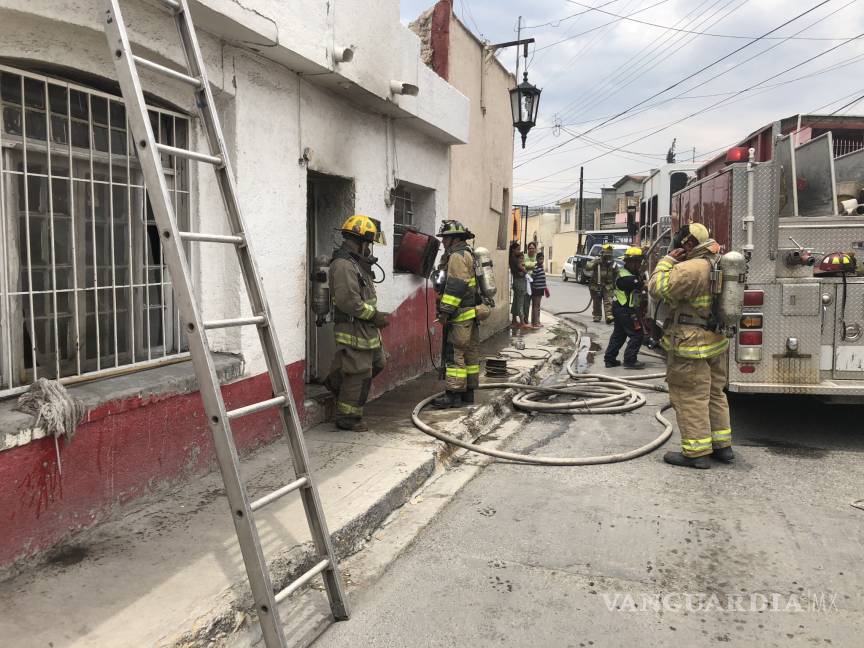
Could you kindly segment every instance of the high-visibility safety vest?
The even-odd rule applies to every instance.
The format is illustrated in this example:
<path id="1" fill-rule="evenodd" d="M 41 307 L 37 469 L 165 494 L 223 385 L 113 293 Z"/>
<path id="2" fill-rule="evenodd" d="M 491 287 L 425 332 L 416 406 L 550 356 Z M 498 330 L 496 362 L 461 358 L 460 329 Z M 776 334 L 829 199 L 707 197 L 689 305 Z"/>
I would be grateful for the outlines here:
<path id="1" fill-rule="evenodd" d="M 628 295 L 627 291 L 617 288 L 617 279 L 614 291 L 615 300 L 622 306 L 627 306 L 634 309 L 638 307 L 640 302 L 640 294 L 639 290 L 634 288 Z M 624 267 L 618 270 L 618 277 L 623 278 L 636 276 Z"/>

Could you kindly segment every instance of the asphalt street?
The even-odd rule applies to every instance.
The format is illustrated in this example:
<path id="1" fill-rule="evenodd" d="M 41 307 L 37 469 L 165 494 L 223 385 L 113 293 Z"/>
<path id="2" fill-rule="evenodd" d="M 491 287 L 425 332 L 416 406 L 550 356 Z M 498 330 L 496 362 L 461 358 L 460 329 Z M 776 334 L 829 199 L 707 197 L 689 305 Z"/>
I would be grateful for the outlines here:
<path id="1" fill-rule="evenodd" d="M 526 467 L 498 462 L 485 467 L 429 524 L 377 582 L 355 596 L 352 620 L 334 625 L 314 644 L 320 648 L 396 646 L 688 646 L 858 646 L 864 629 L 864 580 L 859 569 L 864 551 L 864 455 L 864 433 L 856 407 L 824 405 L 806 398 L 736 399 L 731 406 L 738 462 L 702 472 L 668 466 L 661 461 L 662 451 L 622 464 L 573 468 Z M 644 444 L 660 431 L 653 416 L 666 397 L 653 392 L 645 409 L 619 416 L 532 416 L 505 445 L 506 449 L 556 456 L 582 456 L 621 451 Z M 588 302 L 585 288 L 552 280 L 548 311 L 579 309 Z M 588 323 L 589 333 L 603 347 L 610 329 Z M 662 368 L 661 361 L 649 358 L 651 372 Z M 677 433 L 667 445 L 676 447 Z"/>

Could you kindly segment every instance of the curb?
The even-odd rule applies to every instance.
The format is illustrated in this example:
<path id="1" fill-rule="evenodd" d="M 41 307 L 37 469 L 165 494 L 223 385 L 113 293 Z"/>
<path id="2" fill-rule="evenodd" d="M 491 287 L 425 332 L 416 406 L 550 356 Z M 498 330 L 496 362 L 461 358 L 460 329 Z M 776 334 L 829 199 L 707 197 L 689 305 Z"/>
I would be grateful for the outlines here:
<path id="1" fill-rule="evenodd" d="M 435 439 L 433 453 L 370 507 L 340 527 L 331 531 L 334 548 L 340 562 L 360 551 L 378 528 L 385 522 L 392 513 L 408 502 L 432 477 L 448 468 L 456 455 L 465 451 Z M 225 646 L 227 638 L 238 632 L 260 633 L 248 584 L 244 578 L 224 592 L 216 607 L 191 622 L 191 629 L 176 635 L 163 638 L 158 645 L 174 648 L 212 647 Z M 472 442 L 492 431 L 514 412 L 510 402 L 515 390 L 508 389 L 495 393 L 490 400 L 452 423 L 447 432 L 461 439 Z M 312 543 L 308 542 L 279 553 L 268 562 L 273 585 L 277 592 L 316 564 L 318 558 Z M 534 378 L 550 365 L 561 362 L 558 354 L 552 353 L 549 359 L 539 360 L 526 372 L 528 377 Z"/>

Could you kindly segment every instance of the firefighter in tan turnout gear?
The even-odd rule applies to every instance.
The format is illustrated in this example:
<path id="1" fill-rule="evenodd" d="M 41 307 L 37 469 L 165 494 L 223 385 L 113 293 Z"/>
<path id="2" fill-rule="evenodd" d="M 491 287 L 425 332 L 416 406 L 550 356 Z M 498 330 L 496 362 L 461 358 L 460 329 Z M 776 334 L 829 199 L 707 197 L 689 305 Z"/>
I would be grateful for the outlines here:
<path id="1" fill-rule="evenodd" d="M 372 243 L 385 243 L 379 225 L 372 219 L 363 215 L 353 215 L 346 220 L 341 228 L 344 243 L 334 253 L 329 269 L 329 284 L 332 296 L 336 352 L 325 385 L 336 397 L 336 425 L 341 429 L 363 431 L 368 429 L 362 419 L 364 406 L 369 396 L 372 380 L 385 367 L 385 355 L 379 330 L 388 325 L 389 313 L 378 311 L 372 266 L 377 260 L 372 254 Z"/>
<path id="2" fill-rule="evenodd" d="M 601 316 L 605 314 L 605 319 L 607 324 L 613 323 L 613 296 L 617 275 L 617 270 L 613 262 L 613 250 L 611 244 L 603 244 L 599 257 L 587 262 L 585 268 L 589 275 L 589 290 L 592 301 L 593 322 L 601 322 Z"/>
<path id="3" fill-rule="evenodd" d="M 704 224 L 692 223 L 683 227 L 674 237 L 673 250 L 658 263 L 650 279 L 649 290 L 652 297 L 668 303 L 671 313 L 665 323 L 662 344 L 668 353 L 667 376 L 671 404 L 674 408 L 681 435 L 682 452 L 669 452 L 663 458 L 668 464 L 696 468 L 711 468 L 710 457 L 728 463 L 734 460 L 729 409 L 724 389 L 727 379 L 727 356 L 728 340 L 712 320 L 712 295 L 711 272 L 719 257 L 720 247 L 710 236 Z"/>
<path id="4" fill-rule="evenodd" d="M 438 236 L 442 238 L 444 253 L 438 267 L 439 271 L 446 271 L 446 278 L 438 303 L 438 320 L 442 325 L 446 341 L 443 361 L 445 365 L 446 392 L 433 402 L 433 406 L 440 409 L 457 407 L 474 402 L 474 390 L 479 384 L 480 363 L 478 314 L 483 319 L 491 310 L 480 301 L 475 273 L 475 260 L 473 252 L 467 241 L 475 236 L 458 221 L 445 219 L 441 225 Z"/>

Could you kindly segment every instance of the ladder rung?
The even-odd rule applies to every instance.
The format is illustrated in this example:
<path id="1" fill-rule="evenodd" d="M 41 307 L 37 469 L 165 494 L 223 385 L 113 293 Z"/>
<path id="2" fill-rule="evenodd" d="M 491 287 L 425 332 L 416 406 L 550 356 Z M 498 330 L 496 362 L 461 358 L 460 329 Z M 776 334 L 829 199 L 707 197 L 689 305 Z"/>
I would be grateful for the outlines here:
<path id="1" fill-rule="evenodd" d="M 163 144 L 157 144 L 157 149 L 162 153 L 213 164 L 219 167 L 223 166 L 223 161 L 221 157 L 203 153 L 188 150 Z"/>
<path id="2" fill-rule="evenodd" d="M 307 583 L 313 578 L 329 567 L 330 563 L 329 559 L 324 559 L 280 592 L 276 594 L 275 599 L 277 604 L 283 601 L 301 587 Z"/>
<path id="3" fill-rule="evenodd" d="M 203 85 L 201 79 L 189 75 L 136 55 L 133 56 L 134 61 L 141 66 L 160 73 L 171 78 L 175 79 L 193 86 L 200 89 Z"/>
<path id="4" fill-rule="evenodd" d="M 273 492 L 254 501 L 251 505 L 251 509 L 255 511 L 275 501 L 299 488 L 308 485 L 308 477 L 302 477 L 290 483 Z"/>
<path id="5" fill-rule="evenodd" d="M 287 400 L 285 396 L 280 396 L 232 410 L 227 412 L 227 415 L 230 420 L 272 408 L 282 406 L 286 404 Z"/>
<path id="6" fill-rule="evenodd" d="M 245 237 L 238 235 L 231 235 L 211 234 L 192 232 L 180 232 L 181 240 L 190 241 L 237 244 L 239 245 L 245 243 Z"/>
<path id="7" fill-rule="evenodd" d="M 208 321 L 203 324 L 205 329 L 213 329 L 253 325 L 259 325 L 265 323 L 265 318 L 262 316 L 257 316 L 256 317 L 229 319 Z"/>

